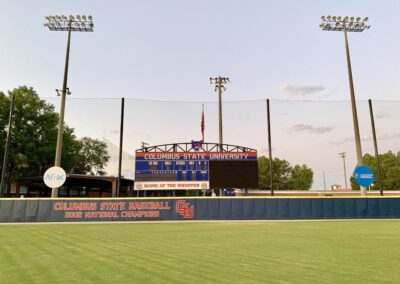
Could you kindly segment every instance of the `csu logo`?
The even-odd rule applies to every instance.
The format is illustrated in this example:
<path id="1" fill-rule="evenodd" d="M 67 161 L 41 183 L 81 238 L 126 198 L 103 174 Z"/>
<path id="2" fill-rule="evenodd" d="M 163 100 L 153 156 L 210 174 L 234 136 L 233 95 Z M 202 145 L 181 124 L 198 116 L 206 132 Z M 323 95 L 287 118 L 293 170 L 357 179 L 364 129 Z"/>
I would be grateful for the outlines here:
<path id="1" fill-rule="evenodd" d="M 204 141 L 200 140 L 202 141 L 196 141 L 192 140 L 191 143 L 192 143 L 192 147 L 195 151 L 199 151 L 200 150 L 202 146 L 202 142 Z"/>
<path id="2" fill-rule="evenodd" d="M 186 218 L 190 219 L 194 217 L 194 205 L 190 205 L 190 203 L 185 200 L 177 200 L 175 205 L 176 211 L 176 213 L 178 213 L 185 218 Z"/>

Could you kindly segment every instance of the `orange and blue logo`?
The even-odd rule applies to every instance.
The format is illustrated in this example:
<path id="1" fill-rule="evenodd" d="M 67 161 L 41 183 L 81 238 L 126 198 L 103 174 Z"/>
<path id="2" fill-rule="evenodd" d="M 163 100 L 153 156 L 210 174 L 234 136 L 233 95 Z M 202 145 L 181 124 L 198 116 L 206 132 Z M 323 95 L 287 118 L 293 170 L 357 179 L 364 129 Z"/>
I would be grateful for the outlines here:
<path id="1" fill-rule="evenodd" d="M 176 213 L 178 213 L 185 218 L 190 219 L 192 219 L 194 216 L 194 205 L 190 205 L 190 203 L 185 200 L 177 200 L 175 206 Z"/>

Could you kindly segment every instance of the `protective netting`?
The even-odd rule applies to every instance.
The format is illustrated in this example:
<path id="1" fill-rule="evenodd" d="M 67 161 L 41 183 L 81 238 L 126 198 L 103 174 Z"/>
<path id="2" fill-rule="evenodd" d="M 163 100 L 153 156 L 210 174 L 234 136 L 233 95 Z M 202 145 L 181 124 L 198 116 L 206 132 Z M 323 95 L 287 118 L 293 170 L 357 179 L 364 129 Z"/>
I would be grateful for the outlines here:
<path id="1" fill-rule="evenodd" d="M 287 160 L 291 165 L 305 164 L 314 171 L 313 189 L 324 189 L 323 172 L 328 189 L 333 184 L 344 184 L 343 160 L 337 153 L 346 152 L 346 169 L 348 178 L 352 173 L 356 163 L 353 121 L 350 101 L 292 101 L 270 100 L 273 157 Z M 124 134 L 122 169 L 122 175 L 128 178 L 134 178 L 134 152 L 144 143 L 150 145 L 189 142 L 193 140 L 201 140 L 201 119 L 202 109 L 204 105 L 205 129 L 205 142 L 218 142 L 218 102 L 173 102 L 129 99 L 125 99 Z M 121 99 L 76 99 L 68 96 L 66 106 L 65 123 L 74 129 L 78 137 L 86 136 L 107 142 L 110 159 L 106 169 L 108 175 L 117 175 L 121 108 Z M 268 156 L 266 100 L 249 101 L 223 102 L 223 143 L 244 146 L 257 149 L 259 156 L 263 155 Z M 373 101 L 375 120 L 379 151 L 383 153 L 390 150 L 397 153 L 400 149 L 400 101 Z M 363 153 L 374 153 L 368 101 L 357 101 L 357 107 L 362 147 Z M 55 110 L 59 111 L 59 98 L 45 99 L 55 105 Z"/>

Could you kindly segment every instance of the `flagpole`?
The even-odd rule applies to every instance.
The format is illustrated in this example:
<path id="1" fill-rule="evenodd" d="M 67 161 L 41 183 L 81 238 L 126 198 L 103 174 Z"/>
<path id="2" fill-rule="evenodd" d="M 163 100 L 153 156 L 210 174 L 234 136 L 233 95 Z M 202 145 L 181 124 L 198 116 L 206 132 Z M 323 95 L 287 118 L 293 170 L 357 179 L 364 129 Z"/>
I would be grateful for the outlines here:
<path id="1" fill-rule="evenodd" d="M 204 142 L 204 131 L 205 127 L 204 116 L 204 104 L 202 104 L 202 111 L 201 124 L 202 140 L 203 144 Z"/>

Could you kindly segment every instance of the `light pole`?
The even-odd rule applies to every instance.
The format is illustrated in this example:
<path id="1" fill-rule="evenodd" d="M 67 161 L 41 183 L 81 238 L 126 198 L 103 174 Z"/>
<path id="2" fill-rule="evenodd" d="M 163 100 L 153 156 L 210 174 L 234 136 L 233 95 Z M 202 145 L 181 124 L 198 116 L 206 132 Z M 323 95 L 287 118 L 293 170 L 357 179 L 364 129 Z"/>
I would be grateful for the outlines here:
<path id="1" fill-rule="evenodd" d="M 52 31 L 68 31 L 65 65 L 63 83 L 63 87 L 61 91 L 61 103 L 58 127 L 57 141 L 55 157 L 55 166 L 60 167 L 61 161 L 61 157 L 63 137 L 64 123 L 65 102 L 67 93 L 69 93 L 67 86 L 69 59 L 70 45 L 71 31 L 89 32 L 93 32 L 93 19 L 91 15 L 87 17 L 84 15 L 82 16 L 78 15 L 75 17 L 71 15 L 67 18 L 67 17 L 63 15 L 61 16 L 49 16 L 45 17 L 46 23 L 43 25 L 47 27 Z M 53 188 L 51 197 L 58 197 L 58 188 Z M 58 89 L 56 93 L 59 93 Z"/>
<path id="2" fill-rule="evenodd" d="M 342 159 L 343 158 L 344 175 L 345 183 L 345 189 L 347 189 L 347 180 L 346 167 L 345 158 L 346 152 L 341 152 L 343 153 L 339 153 L 339 155 Z"/>
<path id="3" fill-rule="evenodd" d="M 346 17 L 336 16 L 321 16 L 322 23 L 321 21 L 320 28 L 324 31 L 343 31 L 344 33 L 347 62 L 350 91 L 352 110 L 354 129 L 356 149 L 357 162 L 358 166 L 363 165 L 362 156 L 361 142 L 359 130 L 357 111 L 354 90 L 350 57 L 349 47 L 348 43 L 347 32 L 361 32 L 365 30 L 370 28 L 370 25 L 364 24 L 368 21 L 368 17 L 366 17 L 362 20 L 359 16 L 358 18 L 352 17 L 344 16 Z M 365 197 L 367 193 L 365 187 L 360 187 L 361 195 Z"/>
<path id="4" fill-rule="evenodd" d="M 229 78 L 227 77 L 223 77 L 219 76 L 214 78 L 210 77 L 210 84 L 215 84 L 215 91 L 218 91 L 219 105 L 219 141 L 221 152 L 223 151 L 223 147 L 222 146 L 223 142 L 222 123 L 222 91 L 225 91 L 226 89 L 224 85 L 225 84 L 230 82 Z"/>
<path id="5" fill-rule="evenodd" d="M 10 94 L 10 108 L 8 126 L 6 141 L 5 147 L 4 150 L 3 163 L 1 176 L 0 189 L 0 197 L 4 197 L 5 191 L 6 178 L 6 174 L 8 176 L 7 170 L 8 158 L 8 151 L 11 137 L 12 127 L 14 113 L 14 109 L 15 91 L 14 94 Z"/>

